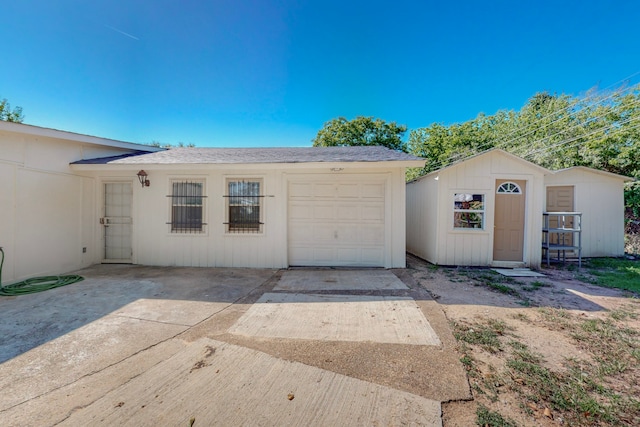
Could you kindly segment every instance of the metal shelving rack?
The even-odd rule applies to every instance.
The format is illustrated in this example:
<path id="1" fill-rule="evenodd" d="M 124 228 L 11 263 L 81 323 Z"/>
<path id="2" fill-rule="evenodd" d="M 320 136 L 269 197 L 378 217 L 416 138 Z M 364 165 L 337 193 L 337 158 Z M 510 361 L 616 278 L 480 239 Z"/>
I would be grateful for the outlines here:
<path id="1" fill-rule="evenodd" d="M 546 259 L 547 266 L 550 266 L 551 258 L 551 252 L 556 250 L 557 256 L 554 260 L 560 262 L 566 262 L 567 252 L 576 252 L 577 254 L 579 269 L 581 266 L 581 222 L 582 212 L 543 212 L 543 236 L 542 241 L 543 259 Z"/>

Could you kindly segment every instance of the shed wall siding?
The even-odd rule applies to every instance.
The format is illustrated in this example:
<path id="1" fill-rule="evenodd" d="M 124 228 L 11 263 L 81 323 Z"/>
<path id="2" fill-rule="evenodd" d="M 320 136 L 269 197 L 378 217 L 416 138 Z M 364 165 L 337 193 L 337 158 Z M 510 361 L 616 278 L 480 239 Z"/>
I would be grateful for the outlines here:
<path id="1" fill-rule="evenodd" d="M 408 227 L 408 251 L 437 264 L 447 265 L 487 266 L 493 263 L 493 243 L 495 192 L 495 180 L 501 179 L 525 180 L 527 184 L 523 258 L 525 264 L 535 268 L 539 267 L 541 262 L 541 237 L 544 176 L 541 169 L 500 152 L 494 151 L 462 162 L 439 171 L 437 180 L 427 177 L 407 185 Z M 485 221 L 483 230 L 453 229 L 453 202 L 455 193 L 483 194 L 485 203 Z M 427 207 L 427 199 L 431 203 Z M 415 212 L 421 210 L 422 214 Z"/>

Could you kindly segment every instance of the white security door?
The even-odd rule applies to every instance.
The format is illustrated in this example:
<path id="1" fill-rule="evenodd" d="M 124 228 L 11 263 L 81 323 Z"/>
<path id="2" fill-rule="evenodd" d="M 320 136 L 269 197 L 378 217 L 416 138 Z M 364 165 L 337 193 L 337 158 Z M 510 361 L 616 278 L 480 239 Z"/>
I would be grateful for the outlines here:
<path id="1" fill-rule="evenodd" d="M 296 266 L 384 266 L 385 256 L 385 178 L 373 175 L 361 176 L 348 176 L 342 175 L 334 178 L 326 177 L 315 179 L 305 178 L 289 180 L 288 233 L 289 265 Z"/>
<path id="2" fill-rule="evenodd" d="M 132 215 L 131 211 L 132 199 L 132 183 L 104 183 L 104 216 L 100 221 L 103 226 L 104 232 L 104 257 L 103 262 L 108 263 L 130 263 L 132 260 Z"/>

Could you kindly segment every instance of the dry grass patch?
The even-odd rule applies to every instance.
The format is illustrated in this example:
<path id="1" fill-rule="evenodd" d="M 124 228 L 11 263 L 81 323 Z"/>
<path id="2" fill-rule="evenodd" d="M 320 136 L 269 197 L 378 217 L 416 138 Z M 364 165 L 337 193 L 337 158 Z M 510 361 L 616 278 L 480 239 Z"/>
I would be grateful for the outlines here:
<path id="1" fill-rule="evenodd" d="M 454 334 L 458 341 L 463 363 L 467 369 L 474 397 L 479 403 L 476 421 L 480 426 L 545 425 L 640 425 L 640 390 L 638 386 L 640 378 L 640 366 L 638 330 L 625 325 L 625 320 L 636 316 L 634 311 L 623 310 L 609 313 L 605 318 L 586 318 L 561 309 L 538 309 L 536 319 L 524 314 L 514 316 L 514 320 L 530 323 L 534 320 L 549 330 L 566 332 L 590 360 L 567 358 L 560 369 L 552 369 L 545 364 L 545 355 L 533 351 L 514 333 L 514 329 L 502 321 L 487 318 L 474 323 L 453 322 Z M 506 413 L 499 404 L 502 396 L 514 394 L 519 401 L 520 414 Z M 486 363 L 488 353 L 494 363 Z"/>

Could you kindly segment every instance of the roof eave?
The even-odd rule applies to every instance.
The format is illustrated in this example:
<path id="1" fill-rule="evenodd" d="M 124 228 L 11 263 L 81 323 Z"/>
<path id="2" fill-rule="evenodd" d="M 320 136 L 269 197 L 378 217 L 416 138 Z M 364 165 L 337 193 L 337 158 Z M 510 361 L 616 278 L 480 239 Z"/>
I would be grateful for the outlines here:
<path id="1" fill-rule="evenodd" d="M 88 144 L 107 146 L 126 149 L 141 150 L 149 152 L 155 152 L 165 150 L 164 148 L 157 147 L 141 144 L 115 140 L 65 131 L 54 129 L 19 123 L 0 121 L 0 131 L 13 132 L 28 135 L 58 139 Z"/>
<path id="2" fill-rule="evenodd" d="M 210 169 L 236 169 L 245 167 L 269 169 L 296 169 L 319 168 L 352 168 L 356 169 L 369 168 L 392 168 L 423 167 L 425 162 L 424 160 L 390 160 L 388 161 L 365 161 L 343 162 L 304 162 L 252 163 L 173 163 L 169 164 L 147 163 L 118 163 L 96 164 L 70 164 L 71 170 L 82 171 L 136 170 L 134 169 L 159 170 Z"/>

